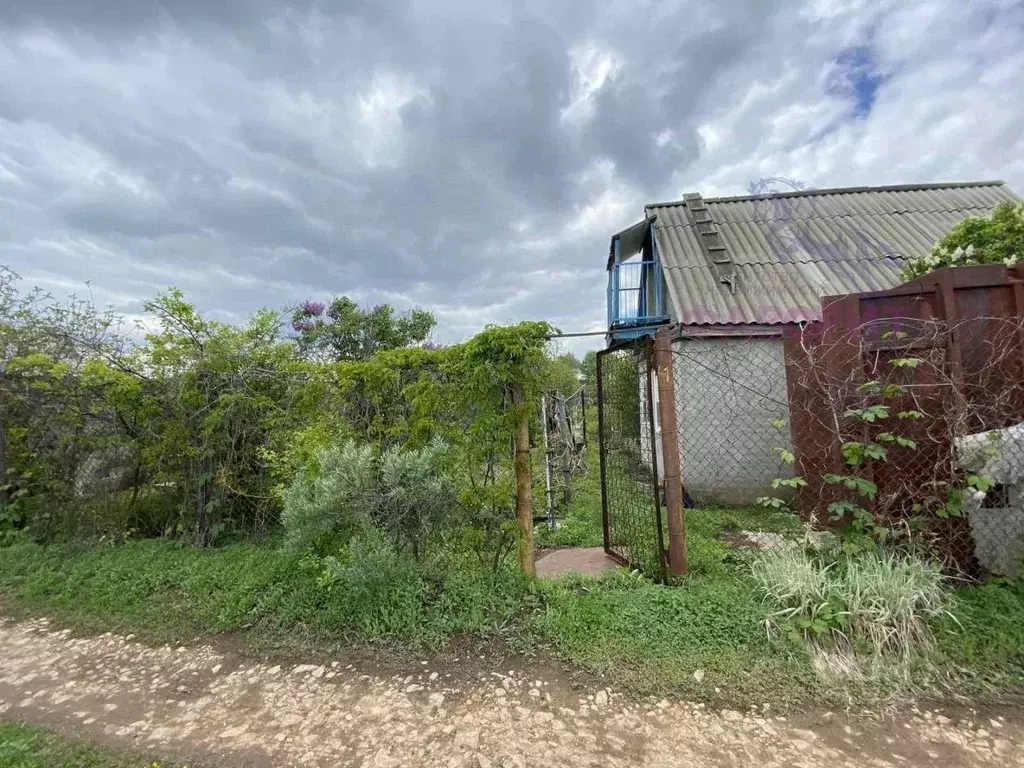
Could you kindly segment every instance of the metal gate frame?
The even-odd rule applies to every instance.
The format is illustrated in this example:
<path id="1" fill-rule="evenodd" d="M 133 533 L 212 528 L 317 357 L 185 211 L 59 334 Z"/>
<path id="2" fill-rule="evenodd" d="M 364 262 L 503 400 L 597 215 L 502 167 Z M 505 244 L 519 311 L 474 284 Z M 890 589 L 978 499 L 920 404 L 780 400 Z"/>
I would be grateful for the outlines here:
<path id="1" fill-rule="evenodd" d="M 608 355 L 625 350 L 634 350 L 637 359 L 643 362 L 643 384 L 646 397 L 641 407 L 647 413 L 641 413 L 641 424 L 645 419 L 650 443 L 651 496 L 654 540 L 649 543 L 656 556 L 657 572 L 646 574 L 662 583 L 667 581 L 667 552 L 664 545 L 661 487 L 658 468 L 658 451 L 653 397 L 652 374 L 654 367 L 654 340 L 648 336 L 637 339 L 618 342 L 598 352 L 596 356 L 596 387 L 598 410 L 598 431 L 603 534 L 604 551 L 613 559 L 628 567 L 643 570 L 644 565 L 631 546 L 614 543 L 613 538 L 616 531 L 616 520 L 615 499 L 609 499 L 608 488 L 608 437 L 605 411 L 607 406 L 604 390 L 604 360 Z"/>

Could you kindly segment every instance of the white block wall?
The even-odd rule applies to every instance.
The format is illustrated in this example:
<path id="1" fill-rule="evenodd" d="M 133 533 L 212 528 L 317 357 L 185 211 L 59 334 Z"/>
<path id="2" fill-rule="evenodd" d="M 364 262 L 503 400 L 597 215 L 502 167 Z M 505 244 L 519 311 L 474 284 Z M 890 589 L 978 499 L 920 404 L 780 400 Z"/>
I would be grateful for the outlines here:
<path id="1" fill-rule="evenodd" d="M 774 478 L 792 475 L 792 469 L 782 462 L 773 448 L 791 449 L 783 348 L 781 338 L 731 338 L 687 339 L 674 343 L 677 423 L 679 428 L 684 488 L 696 504 L 751 504 L 760 496 L 778 494 L 770 486 Z M 786 423 L 782 430 L 772 426 L 772 420 L 783 419 Z"/>

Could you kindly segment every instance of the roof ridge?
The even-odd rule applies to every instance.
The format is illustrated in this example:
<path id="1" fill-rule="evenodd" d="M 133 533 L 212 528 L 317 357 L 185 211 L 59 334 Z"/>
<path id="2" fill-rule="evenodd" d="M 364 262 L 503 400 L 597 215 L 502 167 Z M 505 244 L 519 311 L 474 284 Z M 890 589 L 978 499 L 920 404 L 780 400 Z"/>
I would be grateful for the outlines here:
<path id="1" fill-rule="evenodd" d="M 711 198 L 704 198 L 704 203 L 738 202 L 793 197 L 808 197 L 822 195 L 832 195 L 877 192 L 925 191 L 931 190 L 1006 186 L 1005 180 L 981 180 L 979 181 L 951 182 L 940 182 L 879 186 L 862 186 L 813 189 Z M 648 203 L 645 208 L 680 206 L 687 204 L 685 200 L 676 200 L 657 203 Z"/>

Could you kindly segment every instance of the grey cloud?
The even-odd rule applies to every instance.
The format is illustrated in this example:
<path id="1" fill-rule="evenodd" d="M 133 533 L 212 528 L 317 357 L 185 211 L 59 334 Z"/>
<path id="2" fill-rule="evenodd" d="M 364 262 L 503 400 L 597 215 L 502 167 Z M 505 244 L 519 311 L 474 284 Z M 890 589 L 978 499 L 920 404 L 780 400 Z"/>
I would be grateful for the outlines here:
<path id="1" fill-rule="evenodd" d="M 707 158 L 696 129 L 742 99 L 755 80 L 776 78 L 801 62 L 801 43 L 820 28 L 782 3 L 755 2 L 627 4 L 527 2 L 519 5 L 343 2 L 55 0 L 7 0 L 0 13 L 0 203 L 11 217 L 0 228 L 0 262 L 103 284 L 111 295 L 143 297 L 172 281 L 180 283 L 203 308 L 231 316 L 335 292 L 355 293 L 371 301 L 394 295 L 445 308 L 453 323 L 441 333 L 453 338 L 491 321 L 541 315 L 576 330 L 603 318 L 604 255 L 608 234 L 639 216 L 641 203 L 679 192 L 674 182 Z M 570 126 L 561 118 L 574 92 L 570 50 L 581 44 L 613 53 L 622 65 L 593 97 L 591 119 Z M 630 204 L 585 229 L 567 229 L 582 210 L 607 195 Z M 394 112 L 368 98 L 375 81 L 404 95 Z M 3 169 L 23 180 L 17 191 L 5 186 Z M 569 273 L 569 278 L 544 277 L 545 271 Z M 837 33 L 834 54 L 845 43 Z"/>

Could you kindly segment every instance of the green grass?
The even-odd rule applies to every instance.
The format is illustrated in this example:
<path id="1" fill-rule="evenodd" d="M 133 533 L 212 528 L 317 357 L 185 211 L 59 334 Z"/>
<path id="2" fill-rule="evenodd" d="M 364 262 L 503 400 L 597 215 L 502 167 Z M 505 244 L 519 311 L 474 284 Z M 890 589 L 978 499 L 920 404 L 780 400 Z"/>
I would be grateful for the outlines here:
<path id="1" fill-rule="evenodd" d="M 173 768 L 172 764 L 123 752 L 99 748 L 80 741 L 62 737 L 46 730 L 0 720 L 0 768 Z"/>
<path id="2" fill-rule="evenodd" d="M 688 573 L 709 577 L 724 577 L 739 570 L 746 571 L 752 551 L 743 551 L 730 547 L 723 535 L 727 532 L 765 532 L 782 534 L 789 538 L 795 538 L 803 533 L 803 525 L 795 515 L 753 507 L 731 508 L 691 508 L 684 511 L 687 540 L 687 559 Z"/>
<path id="3" fill-rule="evenodd" d="M 958 667 L 979 681 L 1001 687 L 1024 684 L 1024 580 L 1013 583 L 994 581 L 982 585 L 960 587 L 955 591 L 953 613 L 956 619 L 946 618 L 933 622 L 932 627 L 937 639 L 939 653 L 946 664 Z"/>
<path id="4" fill-rule="evenodd" d="M 541 547 L 594 547 L 603 545 L 602 509 L 601 505 L 600 472 L 595 444 L 587 457 L 587 471 L 574 479 L 572 501 L 564 513 L 559 512 L 559 525 L 554 531 L 545 524 L 538 525 L 536 532 L 537 545 Z"/>
<path id="5" fill-rule="evenodd" d="M 619 570 L 599 580 L 565 578 L 546 587 L 546 608 L 535 621 L 562 656 L 638 693 L 658 695 L 673 694 L 740 705 L 770 701 L 780 704 L 811 700 L 816 691 L 808 656 L 803 648 L 786 640 L 770 640 L 761 626 L 766 615 L 747 584 L 736 580 L 689 579 L 683 587 L 662 587 Z M 700 681 L 693 675 L 700 670 L 704 673 Z"/>
<path id="6" fill-rule="evenodd" d="M 141 540 L 119 545 L 41 546 L 22 540 L 0 550 L 0 591 L 10 611 L 49 615 L 78 631 L 134 633 L 145 641 L 181 643 L 232 632 L 252 654 L 314 654 L 343 647 L 382 647 L 390 658 L 403 649 L 419 652 L 437 649 L 455 637 L 507 640 L 521 651 L 549 647 L 563 659 L 640 694 L 676 695 L 737 705 L 833 702 L 849 693 L 818 684 L 806 648 L 782 633 L 770 639 L 762 626 L 768 611 L 757 599 L 745 560 L 721 543 L 721 530 L 754 530 L 760 521 L 783 529 L 792 522 L 742 510 L 689 510 L 690 544 L 703 543 L 704 565 L 676 587 L 660 586 L 620 569 L 599 580 L 569 577 L 528 586 L 511 570 L 491 574 L 476 567 L 419 566 L 372 548 L 341 564 L 326 578 L 324 564 L 314 558 L 284 554 L 271 544 L 239 544 L 217 549 L 195 549 L 165 540 Z M 940 675 L 947 691 L 975 693 L 1021 683 L 1024 666 L 1024 585 L 993 583 L 958 589 L 952 609 L 957 618 L 933 621 L 938 647 L 929 660 L 931 680 Z"/>
<path id="7" fill-rule="evenodd" d="M 315 640 L 376 641 L 394 640 L 412 647 L 433 646 L 460 632 L 488 636 L 506 631 L 524 604 L 525 585 L 515 572 L 453 567 L 443 570 L 413 564 L 371 549 L 350 563 L 343 563 L 331 579 L 325 579 L 324 564 L 313 558 L 286 554 L 268 544 L 239 544 L 217 549 L 196 549 L 165 540 L 140 540 L 117 546 L 43 547 L 24 541 L 0 550 L 0 592 L 18 608 L 51 614 L 85 632 L 124 631 L 162 643 L 224 632 L 244 632 L 289 639 L 296 630 Z"/>
<path id="8" fill-rule="evenodd" d="M 483 638 L 504 637 L 527 649 L 548 645 L 566 660 L 641 693 L 676 693 L 731 702 L 794 701 L 806 686 L 811 671 L 800 647 L 768 640 L 760 626 L 765 616 L 745 583 L 735 579 L 692 579 L 682 588 L 662 587 L 620 570 L 603 580 L 569 579 L 527 587 L 503 572 L 487 581 L 474 569 L 450 572 L 438 591 L 424 597 L 418 576 L 368 553 L 355 574 L 345 572 L 329 591 L 323 585 L 322 570 L 301 557 L 286 555 L 268 545 L 244 544 L 204 551 L 161 540 L 142 540 L 115 547 L 44 548 L 24 541 L 0 551 L 0 589 L 12 606 L 31 613 L 45 613 L 85 632 L 119 631 L 157 642 L 184 642 L 226 632 L 238 633 L 258 652 L 291 646 L 290 637 L 301 634 L 307 651 L 343 640 L 349 645 L 383 641 L 423 649 L 464 633 Z M 692 678 L 697 668 L 705 671 L 703 684 Z"/>

